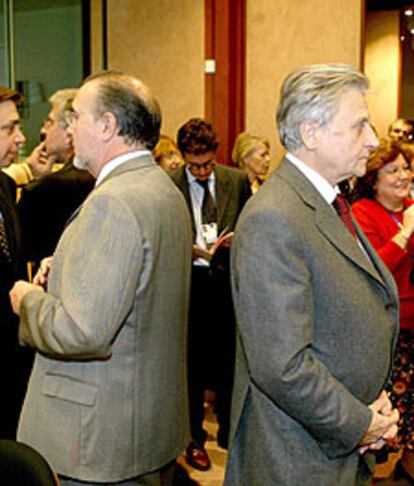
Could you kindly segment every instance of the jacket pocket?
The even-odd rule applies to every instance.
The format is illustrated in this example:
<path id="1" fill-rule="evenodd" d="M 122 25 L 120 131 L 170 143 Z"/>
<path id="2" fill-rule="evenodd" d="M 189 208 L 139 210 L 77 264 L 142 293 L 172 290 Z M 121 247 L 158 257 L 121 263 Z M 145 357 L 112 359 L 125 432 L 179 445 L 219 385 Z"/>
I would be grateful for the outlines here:
<path id="1" fill-rule="evenodd" d="M 93 406 L 96 400 L 98 389 L 96 386 L 74 379 L 75 378 L 59 375 L 46 375 L 43 382 L 42 391 L 46 396 L 54 397 L 79 404 L 89 406 Z"/>

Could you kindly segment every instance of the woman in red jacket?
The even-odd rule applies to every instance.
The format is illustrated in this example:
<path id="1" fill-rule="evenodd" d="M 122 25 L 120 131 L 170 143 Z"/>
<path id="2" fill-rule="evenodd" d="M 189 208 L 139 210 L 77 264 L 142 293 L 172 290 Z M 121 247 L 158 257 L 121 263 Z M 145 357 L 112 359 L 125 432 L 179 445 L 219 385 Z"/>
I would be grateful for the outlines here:
<path id="1" fill-rule="evenodd" d="M 358 223 L 393 275 L 397 284 L 400 301 L 400 331 L 391 382 L 389 389 L 394 406 L 398 407 L 401 416 L 399 435 L 393 446 L 404 450 L 400 466 L 414 479 L 414 267 L 414 201 L 408 197 L 413 176 L 410 169 L 410 162 L 399 144 L 385 138 L 371 154 L 367 163 L 367 174 L 357 181 L 354 190 L 357 200 L 352 207 L 352 211 Z"/>

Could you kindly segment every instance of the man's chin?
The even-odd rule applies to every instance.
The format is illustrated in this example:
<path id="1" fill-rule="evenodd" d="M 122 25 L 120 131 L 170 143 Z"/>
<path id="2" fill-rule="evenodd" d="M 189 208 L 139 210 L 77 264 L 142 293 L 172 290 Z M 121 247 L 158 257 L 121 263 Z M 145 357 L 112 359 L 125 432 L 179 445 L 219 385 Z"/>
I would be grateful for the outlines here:
<path id="1" fill-rule="evenodd" d="M 73 164 L 75 168 L 82 170 L 87 170 L 87 162 L 84 160 L 75 155 L 73 159 Z"/>
<path id="2" fill-rule="evenodd" d="M 358 165 L 355 170 L 354 173 L 355 176 L 358 177 L 363 177 L 366 173 L 367 172 L 366 161 L 364 161 L 363 164 Z"/>
<path id="3" fill-rule="evenodd" d="M 8 167 L 17 160 L 17 155 L 7 155 L 2 159 L 0 159 L 0 168 L 4 168 Z"/>

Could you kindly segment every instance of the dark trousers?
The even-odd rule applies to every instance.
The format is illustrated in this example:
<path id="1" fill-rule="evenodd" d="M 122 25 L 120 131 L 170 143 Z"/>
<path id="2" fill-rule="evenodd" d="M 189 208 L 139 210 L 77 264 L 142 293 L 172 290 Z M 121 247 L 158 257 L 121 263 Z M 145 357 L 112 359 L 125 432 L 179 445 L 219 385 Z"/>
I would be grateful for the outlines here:
<path id="1" fill-rule="evenodd" d="M 233 382 L 235 351 L 235 321 L 230 289 L 229 272 L 205 267 L 193 266 L 191 287 L 188 342 L 188 369 L 190 420 L 192 439 L 202 446 L 206 439 L 206 432 L 202 426 L 204 415 L 204 393 L 207 388 L 216 392 L 216 400 L 215 409 L 219 426 L 218 439 L 219 445 L 226 447 L 228 440 L 231 398 Z"/>
<path id="2" fill-rule="evenodd" d="M 32 349 L 20 347 L 18 343 L 17 333 L 18 329 L 18 321 L 17 317 L 6 310 L 4 306 L 0 306 L 0 340 L 2 348 L 0 354 L 0 385 L 2 392 L 2 412 L 0 418 L 0 439 L 7 439 L 16 440 L 16 435 L 18 422 L 26 391 L 28 381 L 31 371 L 34 353 Z"/>

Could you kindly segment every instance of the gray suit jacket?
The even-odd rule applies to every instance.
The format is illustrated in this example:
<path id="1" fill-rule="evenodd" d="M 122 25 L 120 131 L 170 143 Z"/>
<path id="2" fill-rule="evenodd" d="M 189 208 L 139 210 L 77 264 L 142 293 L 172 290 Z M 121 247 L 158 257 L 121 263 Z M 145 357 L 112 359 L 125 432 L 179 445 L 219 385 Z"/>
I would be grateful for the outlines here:
<path id="1" fill-rule="evenodd" d="M 228 486 L 316 486 L 351 486 L 362 481 L 362 473 L 369 473 L 356 448 L 370 424 L 371 414 L 367 406 L 378 397 L 386 382 L 391 366 L 398 325 L 398 296 L 392 277 L 359 229 L 358 234 L 366 254 L 362 250 L 338 216 L 303 175 L 295 167 L 285 160 L 246 206 L 237 225 L 232 257 L 232 272 L 233 295 L 238 323 L 238 343 L 235 385 L 233 399 L 231 445 L 226 480 Z"/>
<path id="2" fill-rule="evenodd" d="M 19 426 L 18 438 L 41 452 L 59 473 L 79 480 L 103 482 L 119 481 L 157 469 L 179 455 L 187 443 L 188 429 L 186 374 L 186 327 L 191 255 L 191 228 L 184 199 L 168 177 L 155 163 L 150 155 L 131 160 L 115 169 L 88 197 L 79 213 L 66 228 L 57 246 L 48 283 L 48 293 L 30 291 L 23 300 L 19 335 L 22 342 L 38 349 Z"/>

